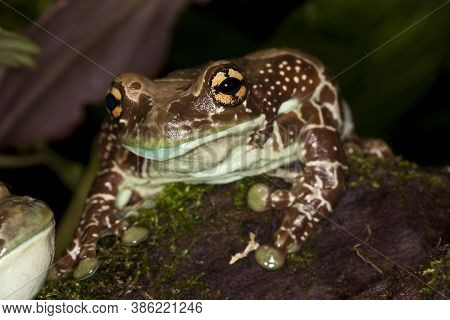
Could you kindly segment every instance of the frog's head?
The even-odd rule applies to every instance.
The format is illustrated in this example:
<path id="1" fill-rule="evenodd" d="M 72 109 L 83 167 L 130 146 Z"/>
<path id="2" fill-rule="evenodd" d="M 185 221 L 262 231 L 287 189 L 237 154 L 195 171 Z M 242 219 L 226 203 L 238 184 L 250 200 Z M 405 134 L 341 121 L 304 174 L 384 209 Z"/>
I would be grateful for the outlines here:
<path id="1" fill-rule="evenodd" d="M 112 116 L 118 123 L 118 135 L 121 142 L 126 148 L 140 156 L 156 160 L 167 160 L 184 154 L 203 144 L 231 135 L 248 135 L 266 125 L 270 117 L 276 114 L 276 104 L 268 104 L 263 88 L 268 85 L 267 75 L 262 75 L 261 70 L 266 67 L 267 61 L 274 59 L 273 54 L 262 60 L 255 56 L 238 59 L 212 62 L 197 68 L 176 71 L 163 78 L 152 80 L 141 75 L 129 73 L 120 75 L 114 80 L 105 100 L 106 105 Z M 280 89 L 284 96 L 287 93 Z M 283 98 L 280 92 L 279 100 Z"/>

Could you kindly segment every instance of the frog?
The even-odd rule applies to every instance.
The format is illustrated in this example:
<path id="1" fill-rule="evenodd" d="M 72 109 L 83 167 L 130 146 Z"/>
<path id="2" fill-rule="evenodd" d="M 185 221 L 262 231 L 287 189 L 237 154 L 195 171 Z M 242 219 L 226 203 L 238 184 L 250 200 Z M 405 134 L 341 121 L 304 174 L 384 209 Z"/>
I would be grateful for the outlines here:
<path id="1" fill-rule="evenodd" d="M 47 271 L 52 263 L 55 249 L 54 242 L 54 232 L 55 226 L 52 209 L 44 202 L 29 196 L 20 196 L 12 194 L 6 184 L 0 182 L 0 295 L 0 299 L 30 299 L 34 297 L 45 282 Z"/>
<path id="2" fill-rule="evenodd" d="M 130 223 L 125 217 L 156 198 L 167 183 L 180 182 L 188 184 L 226 184 L 251 176 L 262 175 L 284 179 L 292 185 L 289 189 L 275 188 L 267 184 L 255 184 L 248 192 L 248 207 L 258 212 L 282 210 L 283 218 L 271 242 L 262 245 L 255 251 L 256 263 L 268 270 L 276 270 L 283 266 L 287 254 L 297 252 L 319 222 L 330 215 L 344 192 L 348 167 L 346 161 L 347 154 L 358 151 L 386 156 L 390 151 L 388 146 L 376 140 L 363 140 L 356 136 L 350 109 L 341 94 L 337 84 L 323 64 L 313 56 L 295 49 L 270 47 L 236 58 L 213 61 L 198 67 L 174 71 L 161 78 L 151 79 L 138 73 L 124 73 L 115 77 L 105 97 L 105 104 L 109 114 L 103 123 L 99 137 L 100 166 L 85 203 L 81 219 L 72 242 L 56 265 L 55 271 L 57 275 L 73 269 L 73 278 L 81 280 L 93 275 L 100 264 L 96 251 L 97 242 L 103 236 L 114 235 L 126 244 L 135 245 L 147 239 L 150 230 Z"/>

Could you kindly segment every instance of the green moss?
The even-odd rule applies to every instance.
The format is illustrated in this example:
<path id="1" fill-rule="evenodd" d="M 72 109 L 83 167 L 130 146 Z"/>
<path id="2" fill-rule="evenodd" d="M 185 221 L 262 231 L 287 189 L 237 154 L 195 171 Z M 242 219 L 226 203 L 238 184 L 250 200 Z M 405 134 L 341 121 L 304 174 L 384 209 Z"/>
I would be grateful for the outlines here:
<path id="1" fill-rule="evenodd" d="M 171 250 L 174 250 L 176 239 L 183 235 L 192 234 L 196 231 L 199 224 L 204 220 L 204 216 L 200 215 L 197 209 L 201 206 L 204 194 L 213 187 L 209 185 L 187 185 L 180 183 L 170 184 L 166 186 L 163 193 L 152 203 L 152 207 L 143 208 L 139 210 L 139 215 L 135 217 L 130 218 L 130 221 L 142 226 L 149 228 L 151 230 L 150 245 L 158 245 L 163 241 L 169 241 Z"/>
<path id="2" fill-rule="evenodd" d="M 316 238 L 320 232 L 318 230 L 314 230 L 309 237 L 307 243 L 305 243 L 305 246 L 300 249 L 299 252 L 295 253 L 288 254 L 286 258 L 285 267 L 290 270 L 294 271 L 294 272 L 301 268 L 307 267 L 312 261 L 318 257 L 317 253 L 314 247 L 310 244 L 314 241 L 311 241 Z"/>
<path id="3" fill-rule="evenodd" d="M 317 255 L 315 251 L 310 249 L 311 250 L 302 250 L 298 253 L 292 253 L 287 255 L 286 260 L 285 267 L 293 271 L 297 271 L 299 268 L 307 266 L 310 263 L 317 257 Z"/>
<path id="4" fill-rule="evenodd" d="M 102 263 L 94 277 L 88 279 L 80 282 L 75 280 L 68 276 L 48 282 L 38 295 L 36 299 L 101 299 L 108 295 L 112 296 L 116 294 L 126 294 L 132 291 L 143 290 L 141 279 L 149 276 L 148 257 L 143 246 L 129 247 L 121 244 L 110 237 L 101 240 L 99 246 L 98 253 Z"/>
<path id="5" fill-rule="evenodd" d="M 430 296 L 432 294 L 436 293 L 435 289 L 444 294 L 448 294 L 450 287 L 450 246 L 446 246 L 446 249 L 441 249 L 439 253 L 431 259 L 423 266 L 419 272 L 423 277 L 426 282 L 427 286 L 423 286 L 420 291 L 420 292 L 425 298 Z"/>
<path id="6" fill-rule="evenodd" d="M 237 211 L 243 211 L 248 210 L 247 201 L 247 196 L 248 192 L 252 185 L 258 182 L 261 182 L 261 179 L 256 177 L 249 177 L 238 181 L 234 183 L 230 193 L 232 200 L 234 206 Z"/>
<path id="7" fill-rule="evenodd" d="M 381 159 L 375 156 L 364 156 L 360 154 L 355 154 L 348 157 L 348 162 L 351 174 L 347 185 L 351 188 L 357 188 L 364 185 L 374 188 L 380 188 L 382 179 L 389 181 L 389 179 L 393 181 L 392 185 L 400 186 L 412 180 L 416 179 L 420 181 L 424 189 L 445 187 L 444 182 L 438 177 L 420 170 L 417 164 L 405 160 L 400 157 L 394 157 L 383 159 Z M 390 186 L 384 185 L 385 188 Z"/>
<path id="8" fill-rule="evenodd" d="M 350 155 L 347 160 L 352 174 L 351 179 L 347 183 L 348 188 L 357 188 L 363 185 L 368 185 L 374 188 L 380 188 L 380 182 L 376 177 L 375 173 L 377 166 L 376 162 L 377 158 L 373 157 L 365 157 L 358 154 Z"/>
<path id="9" fill-rule="evenodd" d="M 99 269 L 92 278 L 82 281 L 75 281 L 69 276 L 48 282 L 38 295 L 36 299 L 101 299 L 107 296 L 123 296 L 131 293 L 146 297 L 169 299 L 174 299 L 189 292 L 194 292 L 197 297 L 206 298 L 213 294 L 208 288 L 203 273 L 182 277 L 178 273 L 181 262 L 197 263 L 190 257 L 188 249 L 192 242 L 181 247 L 177 246 L 177 239 L 190 235 L 195 235 L 201 225 L 207 222 L 207 217 L 199 214 L 198 209 L 202 203 L 205 195 L 212 187 L 208 185 L 185 185 L 180 183 L 167 185 L 160 197 L 157 198 L 150 208 L 141 208 L 139 216 L 130 218 L 131 222 L 147 227 L 151 230 L 150 238 L 146 243 L 133 247 L 123 245 L 113 237 L 104 238 L 99 242 L 98 251 L 99 257 L 102 263 Z M 162 252 L 160 256 L 152 256 L 153 252 Z"/>

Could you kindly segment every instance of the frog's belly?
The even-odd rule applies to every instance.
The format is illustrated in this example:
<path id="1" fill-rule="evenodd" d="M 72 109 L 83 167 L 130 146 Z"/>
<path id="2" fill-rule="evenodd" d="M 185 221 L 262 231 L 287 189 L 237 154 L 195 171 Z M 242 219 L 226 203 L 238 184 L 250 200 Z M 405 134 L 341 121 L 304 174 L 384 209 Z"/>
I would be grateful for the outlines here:
<path id="1" fill-rule="evenodd" d="M 173 182 L 197 183 L 220 184 L 227 183 L 238 180 L 248 176 L 252 176 L 262 174 L 273 170 L 298 159 L 299 149 L 299 144 L 294 143 L 277 151 L 272 149 L 272 142 L 270 138 L 265 144 L 263 148 L 257 148 L 247 145 L 238 145 L 229 149 L 224 156 L 215 154 L 220 160 L 216 163 L 210 164 L 205 168 L 193 165 L 190 171 L 185 162 L 182 158 L 178 163 L 175 158 L 168 166 L 159 166 L 149 171 L 146 184 L 157 185 Z"/>

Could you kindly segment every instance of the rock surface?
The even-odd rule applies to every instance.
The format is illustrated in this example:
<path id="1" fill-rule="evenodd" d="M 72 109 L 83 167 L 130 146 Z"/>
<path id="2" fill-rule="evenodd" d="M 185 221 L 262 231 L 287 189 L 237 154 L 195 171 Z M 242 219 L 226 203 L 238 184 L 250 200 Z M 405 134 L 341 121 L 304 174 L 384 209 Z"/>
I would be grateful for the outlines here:
<path id="1" fill-rule="evenodd" d="M 136 247 L 126 247 L 113 238 L 102 239 L 99 254 L 103 262 L 96 274 L 88 280 L 77 282 L 68 277 L 49 282 L 37 297 L 44 299 L 121 299 L 125 298 L 142 299 L 405 299 L 446 299 L 450 294 L 450 169 L 425 169 L 397 158 L 382 160 L 352 156 L 349 160 L 351 170 L 347 191 L 330 218 L 321 222 L 303 248 L 296 254 L 290 254 L 283 269 L 276 271 L 265 271 L 256 264 L 253 253 L 229 266 L 230 256 L 245 249 L 252 231 L 260 244 L 269 241 L 281 218 L 281 213 L 274 211 L 256 213 L 247 208 L 245 200 L 248 189 L 255 181 L 269 183 L 266 177 L 253 178 L 227 185 L 203 186 L 170 185 L 152 208 L 143 209 L 135 222 L 149 227 L 152 233 L 148 241 Z"/>

